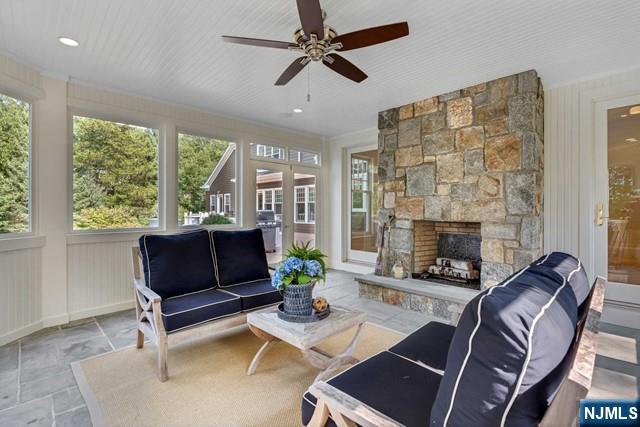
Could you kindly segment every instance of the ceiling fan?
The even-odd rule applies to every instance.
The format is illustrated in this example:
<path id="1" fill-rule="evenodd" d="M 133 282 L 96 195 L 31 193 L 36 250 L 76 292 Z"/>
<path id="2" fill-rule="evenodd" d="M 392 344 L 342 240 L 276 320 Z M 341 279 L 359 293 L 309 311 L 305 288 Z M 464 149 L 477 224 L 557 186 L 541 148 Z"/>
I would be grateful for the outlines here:
<path id="1" fill-rule="evenodd" d="M 278 79 L 274 85 L 285 85 L 312 61 L 321 61 L 326 66 L 336 72 L 358 83 L 366 79 L 367 75 L 361 70 L 343 57 L 333 52 L 341 52 L 365 47 L 385 42 L 409 35 L 409 30 L 407 22 L 396 23 L 382 26 L 369 28 L 341 35 L 323 22 L 326 16 L 321 8 L 319 0 L 296 0 L 302 28 L 297 29 L 294 34 L 294 42 L 289 42 L 259 39 L 229 36 L 221 36 L 225 42 L 272 48 L 287 49 L 305 54 L 294 60 Z"/>

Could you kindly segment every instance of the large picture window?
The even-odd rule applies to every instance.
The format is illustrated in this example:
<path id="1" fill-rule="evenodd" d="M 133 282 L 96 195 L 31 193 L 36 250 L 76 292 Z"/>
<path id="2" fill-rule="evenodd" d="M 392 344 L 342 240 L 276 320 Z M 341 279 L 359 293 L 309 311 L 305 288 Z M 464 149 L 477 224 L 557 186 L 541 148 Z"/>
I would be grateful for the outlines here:
<path id="1" fill-rule="evenodd" d="M 79 230 L 132 229 L 158 226 L 158 165 L 158 130 L 149 128 L 87 117 L 73 116 L 73 229 Z"/>
<path id="2" fill-rule="evenodd" d="M 221 139 L 199 136 L 183 133 L 178 133 L 178 217 L 179 225 L 204 225 L 231 224 L 236 222 L 236 144 Z"/>
<path id="3" fill-rule="evenodd" d="M 22 233 L 30 231 L 30 105 L 26 102 L 0 94 L 0 235 L 11 233 Z"/>

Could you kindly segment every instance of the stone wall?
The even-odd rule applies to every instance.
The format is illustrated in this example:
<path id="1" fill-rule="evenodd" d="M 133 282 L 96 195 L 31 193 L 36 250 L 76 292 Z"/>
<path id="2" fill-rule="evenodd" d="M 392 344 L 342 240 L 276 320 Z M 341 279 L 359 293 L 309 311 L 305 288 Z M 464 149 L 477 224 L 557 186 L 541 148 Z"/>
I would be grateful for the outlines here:
<path id="1" fill-rule="evenodd" d="M 379 204 L 381 210 L 393 212 L 395 219 L 385 237 L 386 276 L 396 259 L 400 259 L 408 271 L 413 271 L 413 227 L 416 220 L 481 222 L 483 268 L 482 281 L 484 287 L 495 284 L 541 255 L 542 247 L 543 110 L 542 85 L 536 72 L 532 70 L 380 112 L 378 117 L 379 139 Z"/>

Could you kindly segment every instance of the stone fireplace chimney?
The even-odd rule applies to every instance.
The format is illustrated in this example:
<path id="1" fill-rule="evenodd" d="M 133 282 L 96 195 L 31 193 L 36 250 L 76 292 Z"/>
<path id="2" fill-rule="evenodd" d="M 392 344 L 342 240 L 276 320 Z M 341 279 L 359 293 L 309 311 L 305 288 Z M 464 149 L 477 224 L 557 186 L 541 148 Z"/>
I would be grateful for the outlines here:
<path id="1" fill-rule="evenodd" d="M 401 261 L 407 272 L 418 273 L 433 256 L 433 244 L 427 242 L 424 231 L 450 228 L 475 231 L 481 235 L 481 287 L 493 286 L 542 254 L 543 86 L 535 71 L 527 71 L 381 112 L 378 117 L 379 139 L 379 209 L 395 214 L 395 219 L 385 234 L 384 256 L 387 276 L 396 259 Z"/>

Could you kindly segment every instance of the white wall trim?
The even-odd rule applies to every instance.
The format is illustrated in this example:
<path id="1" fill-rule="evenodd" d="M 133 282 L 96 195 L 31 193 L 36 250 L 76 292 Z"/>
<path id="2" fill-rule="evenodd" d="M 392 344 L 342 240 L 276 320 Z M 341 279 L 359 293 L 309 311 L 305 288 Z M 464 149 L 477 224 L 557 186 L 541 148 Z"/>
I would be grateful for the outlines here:
<path id="1" fill-rule="evenodd" d="M 46 242 L 46 238 L 43 236 L 29 236 L 25 237 L 18 237 L 12 238 L 0 239 L 0 252 L 6 252 L 36 248 L 40 248 L 45 246 Z"/>
<path id="2" fill-rule="evenodd" d="M 40 330 L 44 327 L 42 321 L 37 321 L 12 331 L 0 336 L 0 346 L 10 343 Z"/>
<path id="3" fill-rule="evenodd" d="M 104 305 L 81 310 L 74 311 L 69 313 L 69 321 L 72 321 L 102 315 L 134 308 L 135 304 L 132 296 L 131 300 L 122 301 L 117 303 L 108 304 Z"/>

